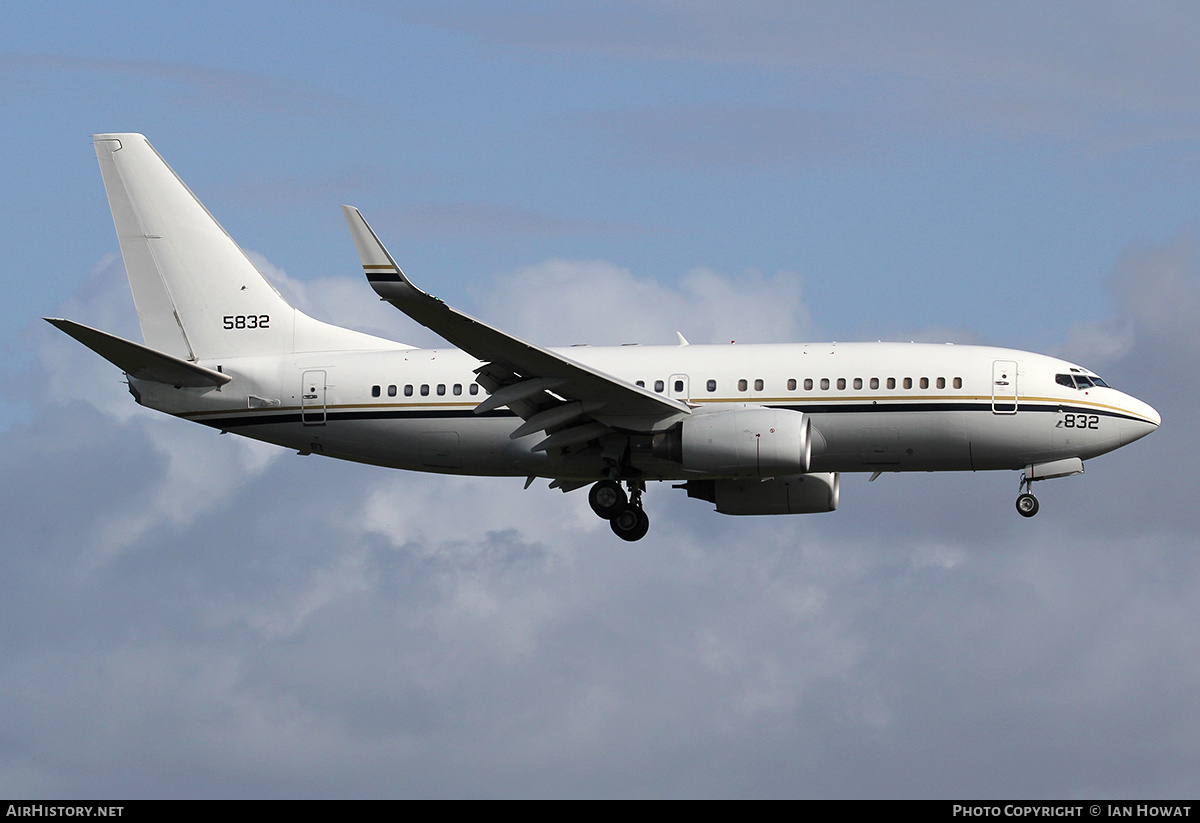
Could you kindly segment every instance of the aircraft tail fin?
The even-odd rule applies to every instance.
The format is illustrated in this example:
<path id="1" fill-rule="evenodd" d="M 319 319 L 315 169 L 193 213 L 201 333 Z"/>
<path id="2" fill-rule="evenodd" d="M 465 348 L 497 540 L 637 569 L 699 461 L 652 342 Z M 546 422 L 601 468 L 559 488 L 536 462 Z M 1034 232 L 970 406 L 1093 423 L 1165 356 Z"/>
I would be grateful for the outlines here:
<path id="1" fill-rule="evenodd" d="M 309 351 L 393 348 L 396 343 L 317 321 L 294 308 L 281 296 L 145 138 L 139 134 L 99 134 L 93 139 L 146 346 L 184 361 Z"/>

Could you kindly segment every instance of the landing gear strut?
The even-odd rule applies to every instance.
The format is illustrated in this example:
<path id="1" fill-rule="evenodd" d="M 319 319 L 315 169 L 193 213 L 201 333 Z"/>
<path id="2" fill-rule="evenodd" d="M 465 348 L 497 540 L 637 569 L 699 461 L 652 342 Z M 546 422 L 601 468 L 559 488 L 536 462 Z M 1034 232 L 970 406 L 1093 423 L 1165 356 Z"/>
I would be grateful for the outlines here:
<path id="1" fill-rule="evenodd" d="M 622 539 L 630 542 L 639 540 L 646 535 L 649 527 L 649 520 L 642 506 L 641 497 L 644 490 L 644 483 L 639 480 L 626 480 L 629 491 L 628 496 L 616 480 L 607 479 L 596 482 L 589 492 L 589 502 L 594 512 L 599 516 L 609 521 L 612 531 Z"/>

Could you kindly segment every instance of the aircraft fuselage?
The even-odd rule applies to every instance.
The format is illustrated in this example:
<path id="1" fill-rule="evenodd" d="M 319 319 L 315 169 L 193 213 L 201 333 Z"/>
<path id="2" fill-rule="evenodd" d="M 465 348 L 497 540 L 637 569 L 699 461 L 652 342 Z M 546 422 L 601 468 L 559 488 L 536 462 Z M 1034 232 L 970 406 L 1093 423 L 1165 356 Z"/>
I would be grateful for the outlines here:
<path id="1" fill-rule="evenodd" d="M 1095 376 L 1077 365 L 1043 355 L 993 347 L 905 343 L 812 343 L 808 344 L 573 347 L 557 351 L 613 375 L 687 402 L 698 412 L 761 406 L 799 411 L 810 417 L 813 435 L 811 471 L 846 472 L 1017 469 L 1067 458 L 1092 459 L 1156 429 L 1159 415 L 1146 404 L 1109 386 L 1069 387 L 1055 380 L 1058 375 Z M 473 410 L 487 394 L 474 384 L 480 361 L 455 349 L 401 349 L 384 351 L 311 353 L 281 357 L 230 358 L 203 364 L 234 378 L 220 389 L 177 389 L 155 382 L 132 382 L 142 404 L 197 422 L 303 451 L 402 469 L 461 474 L 595 479 L 604 476 L 605 463 L 597 449 L 530 451 L 544 436 L 541 432 L 509 439 L 520 420 L 504 407 L 478 416 Z M 631 438 L 634 464 L 649 481 L 695 477 L 676 462 L 653 455 L 646 432 L 619 433 L 613 436 Z"/>

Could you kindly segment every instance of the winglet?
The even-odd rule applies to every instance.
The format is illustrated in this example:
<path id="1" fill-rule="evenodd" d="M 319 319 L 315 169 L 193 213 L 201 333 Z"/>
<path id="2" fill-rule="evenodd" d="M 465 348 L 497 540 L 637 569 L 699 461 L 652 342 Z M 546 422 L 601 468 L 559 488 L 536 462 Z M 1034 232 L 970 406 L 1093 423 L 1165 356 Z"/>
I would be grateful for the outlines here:
<path id="1" fill-rule="evenodd" d="M 404 274 L 363 217 L 357 208 L 343 204 L 342 209 L 368 281 L 382 299 L 390 299 L 424 293 L 414 287 Z"/>

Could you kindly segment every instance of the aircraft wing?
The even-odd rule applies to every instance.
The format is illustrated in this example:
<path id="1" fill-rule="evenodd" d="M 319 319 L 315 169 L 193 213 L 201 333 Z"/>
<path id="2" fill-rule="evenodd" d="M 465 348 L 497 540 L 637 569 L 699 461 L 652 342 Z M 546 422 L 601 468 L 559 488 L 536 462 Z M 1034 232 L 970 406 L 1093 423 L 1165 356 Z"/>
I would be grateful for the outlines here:
<path id="1" fill-rule="evenodd" d="M 439 299 L 420 290 L 408 280 L 356 208 L 342 207 L 369 283 L 379 296 L 454 345 L 486 363 L 479 371 L 480 382 L 492 394 L 475 409 L 479 413 L 506 405 L 527 421 L 513 433 L 513 438 L 541 430 L 558 430 L 588 418 L 612 427 L 639 431 L 658 430 L 690 413 L 690 407 L 684 402 L 664 396 L 515 337 L 451 307 Z"/>

